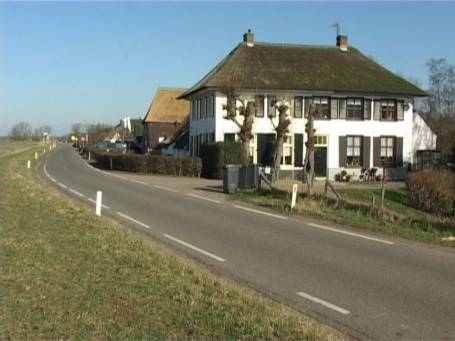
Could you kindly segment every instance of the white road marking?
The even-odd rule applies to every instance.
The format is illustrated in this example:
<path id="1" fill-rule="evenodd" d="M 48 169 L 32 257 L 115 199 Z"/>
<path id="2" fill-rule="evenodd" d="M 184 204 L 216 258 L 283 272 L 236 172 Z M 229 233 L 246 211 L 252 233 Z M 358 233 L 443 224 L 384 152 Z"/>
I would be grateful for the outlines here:
<path id="1" fill-rule="evenodd" d="M 120 179 L 127 180 L 127 178 L 125 178 L 125 177 L 114 174 L 110 174 L 113 176 Z"/>
<path id="2" fill-rule="evenodd" d="M 120 216 L 137 224 L 138 225 L 148 229 L 151 228 L 150 226 L 139 221 L 129 216 L 117 211 L 116 213 Z"/>
<path id="3" fill-rule="evenodd" d="M 92 199 L 93 198 L 88 198 L 88 202 L 89 201 L 95 204 L 96 204 L 96 200 Z M 103 207 L 101 208 L 110 209 L 110 207 L 104 204 L 100 205 Z"/>
<path id="4" fill-rule="evenodd" d="M 276 218 L 285 220 L 287 217 L 275 214 L 270 213 L 263 211 L 254 209 L 241 206 L 235 205 L 233 206 L 235 207 L 244 210 L 259 214 L 260 214 L 273 217 Z"/>
<path id="5" fill-rule="evenodd" d="M 208 198 L 191 193 L 186 193 L 186 195 L 192 197 L 200 199 L 219 204 L 221 203 L 221 201 Z"/>
<path id="6" fill-rule="evenodd" d="M 85 195 L 71 188 L 69 188 L 69 191 L 76 195 L 80 197 L 85 197 Z"/>
<path id="7" fill-rule="evenodd" d="M 342 230 L 334 228 L 327 226 L 311 223 L 307 223 L 307 225 L 321 229 L 329 231 L 347 235 L 351 236 L 365 239 L 385 244 L 390 245 L 394 245 L 394 242 L 392 242 L 385 240 L 367 236 L 360 234 L 355 233 Z"/>
<path id="8" fill-rule="evenodd" d="M 156 188 L 172 192 L 177 193 L 180 191 L 174 189 L 162 186 L 156 185 L 152 185 Z"/>
<path id="9" fill-rule="evenodd" d="M 226 261 L 225 259 L 215 255 L 211 253 L 200 248 L 174 237 L 167 234 L 163 234 L 163 236 L 176 242 L 193 250 L 201 253 L 220 262 L 224 262 Z"/>
<path id="10" fill-rule="evenodd" d="M 128 179 L 132 182 L 134 182 L 139 184 L 148 185 L 147 183 L 142 181 L 133 179 Z"/>
<path id="11" fill-rule="evenodd" d="M 68 187 L 62 183 L 58 182 L 56 183 L 61 187 L 65 189 L 69 188 Z"/>
<path id="12" fill-rule="evenodd" d="M 48 176 L 51 181 L 56 182 L 58 181 L 54 178 L 50 176 Z"/>
<path id="13" fill-rule="evenodd" d="M 320 304 L 328 308 L 338 312 L 342 314 L 346 315 L 350 314 L 350 311 L 345 309 L 326 301 L 316 297 L 303 292 L 298 292 L 297 295 L 304 298 L 316 303 Z"/>

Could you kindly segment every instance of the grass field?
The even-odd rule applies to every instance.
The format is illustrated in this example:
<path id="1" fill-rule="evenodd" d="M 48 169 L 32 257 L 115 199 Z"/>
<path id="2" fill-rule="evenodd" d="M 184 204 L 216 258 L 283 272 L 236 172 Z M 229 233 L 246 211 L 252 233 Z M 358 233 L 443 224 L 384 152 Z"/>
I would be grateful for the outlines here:
<path id="1" fill-rule="evenodd" d="M 0 158 L 0 339 L 125 339 L 343 339 L 342 335 L 331 329 L 306 318 L 249 290 L 220 279 L 192 263 L 175 256 L 169 251 L 153 243 L 128 233 L 124 228 L 108 218 L 96 218 L 91 210 L 73 202 L 43 184 L 34 170 L 26 170 L 24 164 L 40 147 L 25 152 Z"/>
<path id="2" fill-rule="evenodd" d="M 9 140 L 10 139 L 3 138 L 1 139 L 0 140 L 0 157 L 3 156 L 8 155 L 12 153 L 19 153 L 32 147 L 37 145 L 37 143 L 36 142 L 28 141 L 22 141 L 18 142 Z"/>
<path id="3" fill-rule="evenodd" d="M 406 189 L 387 189 L 385 194 L 384 207 L 386 211 L 400 217 L 400 219 L 377 216 L 361 210 L 329 205 L 322 199 L 310 199 L 303 197 L 299 197 L 294 212 L 301 215 L 324 219 L 354 227 L 417 241 L 452 247 L 455 247 L 455 243 L 442 240 L 443 238 L 455 235 L 455 222 L 447 222 L 447 227 L 430 223 L 438 218 L 408 206 Z M 288 210 L 290 199 L 285 195 L 268 191 L 257 192 L 249 191 L 241 191 L 233 195 L 233 199 L 239 200 L 262 206 L 274 208 L 281 211 Z M 345 188 L 338 190 L 342 197 L 350 201 L 371 204 L 373 195 L 376 199 L 376 208 L 380 205 L 381 189 L 353 189 Z"/>

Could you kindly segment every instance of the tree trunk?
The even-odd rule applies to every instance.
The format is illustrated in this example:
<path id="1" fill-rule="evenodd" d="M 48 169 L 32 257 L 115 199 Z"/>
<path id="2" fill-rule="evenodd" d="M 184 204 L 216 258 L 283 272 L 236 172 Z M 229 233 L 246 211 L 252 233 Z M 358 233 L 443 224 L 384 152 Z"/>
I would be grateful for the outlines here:
<path id="1" fill-rule="evenodd" d="M 275 128 L 277 134 L 276 139 L 273 158 L 272 161 L 272 181 L 278 180 L 279 176 L 283 147 L 284 142 L 290 121 L 287 117 L 286 112 L 288 108 L 286 105 L 281 105 L 278 107 L 279 115 L 279 119 L 278 124 Z"/>
<path id="2" fill-rule="evenodd" d="M 312 194 L 313 185 L 314 181 L 314 135 L 315 131 L 313 125 L 313 116 L 312 107 L 311 104 L 308 113 L 308 118 L 307 123 L 305 129 L 307 136 L 306 148 L 304 165 L 303 170 L 304 174 L 304 178 L 307 184 L 308 196 Z"/>

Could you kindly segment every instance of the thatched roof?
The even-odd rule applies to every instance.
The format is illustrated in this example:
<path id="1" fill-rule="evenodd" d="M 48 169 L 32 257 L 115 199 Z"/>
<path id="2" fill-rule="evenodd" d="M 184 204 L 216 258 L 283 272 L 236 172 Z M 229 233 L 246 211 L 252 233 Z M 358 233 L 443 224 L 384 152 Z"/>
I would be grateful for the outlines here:
<path id="1" fill-rule="evenodd" d="M 260 43 L 256 42 L 251 48 L 242 42 L 232 51 L 214 68 L 196 84 L 180 96 L 185 98 L 195 92 L 205 88 L 220 88 L 233 87 L 238 89 L 265 90 L 327 91 L 342 93 L 359 93 L 385 95 L 420 96 L 427 96 L 425 92 L 402 78 L 394 74 L 350 46 L 347 52 L 342 51 L 336 46 L 318 46 Z"/>
<path id="2" fill-rule="evenodd" d="M 188 101 L 181 99 L 176 99 L 187 89 L 169 88 L 157 88 L 154 98 L 144 119 L 144 122 L 158 122 L 173 123 L 177 122 L 179 123 L 190 113 L 190 106 Z"/>

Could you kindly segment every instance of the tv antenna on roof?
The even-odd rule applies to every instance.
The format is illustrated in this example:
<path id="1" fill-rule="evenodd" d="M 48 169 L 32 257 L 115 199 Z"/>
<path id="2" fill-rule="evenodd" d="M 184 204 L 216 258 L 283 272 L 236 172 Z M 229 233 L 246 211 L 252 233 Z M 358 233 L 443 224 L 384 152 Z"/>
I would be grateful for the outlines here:
<path id="1" fill-rule="evenodd" d="M 336 29 L 336 33 L 338 37 L 340 34 L 340 24 L 337 22 L 336 22 L 332 25 L 328 27 L 330 28 L 334 28 Z"/>

